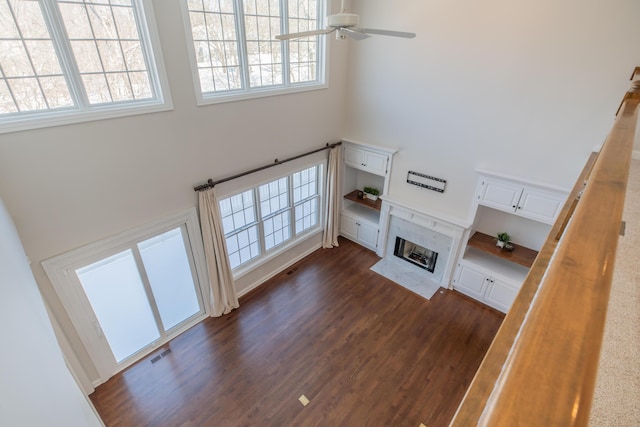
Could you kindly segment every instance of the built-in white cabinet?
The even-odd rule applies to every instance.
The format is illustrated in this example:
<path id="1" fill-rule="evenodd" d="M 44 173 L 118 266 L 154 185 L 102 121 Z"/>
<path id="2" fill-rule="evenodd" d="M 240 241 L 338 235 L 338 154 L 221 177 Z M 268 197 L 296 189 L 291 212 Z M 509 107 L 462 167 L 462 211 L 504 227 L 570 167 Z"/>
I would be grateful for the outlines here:
<path id="1" fill-rule="evenodd" d="M 366 147 L 353 144 L 345 145 L 344 160 L 346 166 L 377 175 L 384 176 L 388 175 L 388 167 L 391 156 L 389 153 L 382 152 Z"/>
<path id="2" fill-rule="evenodd" d="M 381 204 L 381 198 L 376 201 L 359 198 L 357 193 L 367 187 L 377 188 L 383 196 L 388 190 L 388 178 L 391 168 L 392 157 L 396 150 L 357 142 L 343 140 L 344 149 L 343 200 L 341 212 L 340 229 L 341 235 L 370 249 L 376 251 L 379 243 L 379 228 Z"/>
<path id="3" fill-rule="evenodd" d="M 473 224 L 467 233 L 466 246 L 461 252 L 452 281 L 454 289 L 488 305 L 506 313 L 515 299 L 527 275 L 529 270 L 566 200 L 568 190 L 483 171 L 479 173 L 475 196 Z M 515 248 L 513 252 L 506 252 L 496 247 L 494 239 L 497 232 L 508 232 L 512 237 Z"/>
<path id="4" fill-rule="evenodd" d="M 527 274 L 525 268 L 513 278 L 504 277 L 493 271 L 483 267 L 479 264 L 462 260 L 458 265 L 454 282 L 454 288 L 460 292 L 465 294 L 494 308 L 506 313 L 515 299 L 525 277 L 519 277 L 523 273 Z"/>
<path id="5" fill-rule="evenodd" d="M 376 250 L 378 241 L 379 227 L 378 223 L 370 222 L 365 220 L 361 217 L 352 216 L 347 212 L 343 212 L 341 219 L 340 229 L 343 236 L 373 250 Z"/>
<path id="6" fill-rule="evenodd" d="M 539 221 L 552 224 L 561 210 L 567 195 L 566 192 L 549 188 L 545 189 L 538 187 L 523 185 L 523 184 L 505 179 L 498 180 L 493 178 L 483 177 L 481 181 L 478 199 L 479 204 L 512 213 Z"/>

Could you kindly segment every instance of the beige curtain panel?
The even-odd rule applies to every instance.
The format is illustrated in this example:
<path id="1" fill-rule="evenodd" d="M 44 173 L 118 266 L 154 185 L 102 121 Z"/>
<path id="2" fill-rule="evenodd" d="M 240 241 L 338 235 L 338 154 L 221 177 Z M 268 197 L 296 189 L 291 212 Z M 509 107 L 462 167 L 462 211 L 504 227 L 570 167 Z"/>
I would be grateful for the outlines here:
<path id="1" fill-rule="evenodd" d="M 199 208 L 201 228 L 211 289 L 211 298 L 210 302 L 212 310 L 211 317 L 218 317 L 228 313 L 239 306 L 232 273 L 224 240 L 224 234 L 221 224 L 221 217 L 218 200 L 214 187 L 207 190 L 199 192 Z"/>
<path id="2" fill-rule="evenodd" d="M 329 155 L 327 173 L 327 183 L 326 187 L 327 201 L 324 219 L 323 248 L 331 248 L 339 245 L 338 242 L 339 226 L 341 193 L 341 183 L 342 145 L 334 147 L 330 150 Z"/>

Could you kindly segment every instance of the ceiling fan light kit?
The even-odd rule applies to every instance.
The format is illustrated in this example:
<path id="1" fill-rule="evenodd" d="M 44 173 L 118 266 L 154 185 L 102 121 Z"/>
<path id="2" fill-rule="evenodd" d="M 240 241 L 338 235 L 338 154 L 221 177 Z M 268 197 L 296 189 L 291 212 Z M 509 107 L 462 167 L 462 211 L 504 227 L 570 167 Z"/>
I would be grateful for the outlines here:
<path id="1" fill-rule="evenodd" d="M 327 22 L 329 27 L 341 28 L 345 28 L 356 27 L 359 23 L 359 17 L 357 14 L 345 13 L 340 13 L 336 14 L 330 15 L 327 18 Z"/>

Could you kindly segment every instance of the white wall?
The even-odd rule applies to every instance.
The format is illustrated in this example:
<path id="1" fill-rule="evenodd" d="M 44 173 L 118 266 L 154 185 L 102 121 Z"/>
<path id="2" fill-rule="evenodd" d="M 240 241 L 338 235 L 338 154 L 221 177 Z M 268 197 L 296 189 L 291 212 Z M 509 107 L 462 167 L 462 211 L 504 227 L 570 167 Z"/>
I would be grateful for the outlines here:
<path id="1" fill-rule="evenodd" d="M 41 426 L 59 427 L 78 426 L 99 426 L 103 425 L 69 372 L 57 342 L 42 300 L 14 225 L 1 199 L 0 202 L 0 295 L 0 322 L 3 326 L 0 333 L 2 348 L 0 355 L 0 426 Z"/>
<path id="2" fill-rule="evenodd" d="M 344 116 L 347 44 L 331 39 L 329 81 L 329 89 L 200 107 L 196 103 L 179 1 L 153 0 L 174 106 L 173 111 L 0 135 L 0 191 L 21 235 L 39 286 L 88 375 L 94 381 L 97 374 L 40 265 L 42 260 L 117 233 L 187 209 L 196 204 L 197 197 L 192 188 L 210 178 L 217 179 L 271 162 L 275 159 L 296 155 L 340 139 Z"/>
<path id="3" fill-rule="evenodd" d="M 615 112 L 630 83 L 628 79 L 634 67 L 640 64 L 640 24 L 640 2 L 633 0 L 567 0 L 559 2 L 552 0 L 490 0 L 479 2 L 471 0 L 396 0 L 354 0 L 353 10 L 360 15 L 362 26 L 417 32 L 417 38 L 409 40 L 376 36 L 350 45 L 349 116 L 344 137 L 400 148 L 394 162 L 389 194 L 394 199 L 419 209 L 438 212 L 461 219 L 467 219 L 474 187 L 474 169 L 479 167 L 570 188 L 593 147 L 602 143 L 612 126 Z M 447 179 L 447 189 L 443 195 L 406 184 L 406 173 L 412 170 Z"/>

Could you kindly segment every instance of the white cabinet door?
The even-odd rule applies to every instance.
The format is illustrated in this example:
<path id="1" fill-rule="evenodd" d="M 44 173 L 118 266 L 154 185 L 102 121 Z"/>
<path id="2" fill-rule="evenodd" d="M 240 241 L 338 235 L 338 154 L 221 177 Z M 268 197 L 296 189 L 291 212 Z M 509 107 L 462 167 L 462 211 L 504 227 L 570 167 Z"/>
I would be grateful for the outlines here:
<path id="1" fill-rule="evenodd" d="M 517 212 L 520 215 L 543 222 L 552 224 L 562 208 L 565 202 L 566 196 L 525 187 L 518 203 Z"/>
<path id="2" fill-rule="evenodd" d="M 493 277 L 489 279 L 489 283 L 484 300 L 487 304 L 505 313 L 509 310 L 519 291 L 519 289 L 513 284 Z"/>
<path id="3" fill-rule="evenodd" d="M 508 212 L 549 224 L 553 223 L 563 206 L 566 198 L 566 194 L 558 192 L 547 191 L 510 182 L 485 179 L 482 185 L 482 189 L 479 198 L 480 204 Z"/>
<path id="4" fill-rule="evenodd" d="M 459 265 L 457 277 L 454 282 L 454 289 L 455 289 L 475 299 L 482 300 L 489 282 L 487 275 L 480 271 L 461 263 Z"/>
<path id="5" fill-rule="evenodd" d="M 386 176 L 387 172 L 387 167 L 388 157 L 382 154 L 368 151 L 365 151 L 364 156 L 364 167 L 368 172 L 383 176 Z"/>
<path id="6" fill-rule="evenodd" d="M 388 155 L 383 154 L 357 147 L 347 146 L 344 153 L 344 161 L 347 166 L 362 170 L 377 175 L 386 176 L 387 172 Z"/>
<path id="7" fill-rule="evenodd" d="M 502 210 L 513 212 L 515 211 L 523 189 L 522 186 L 505 182 L 491 181 L 493 180 L 485 179 L 479 201 L 479 202 L 484 205 Z"/>
<path id="8" fill-rule="evenodd" d="M 458 266 L 458 268 L 454 282 L 454 289 L 505 313 L 509 310 L 519 291 L 519 284 L 511 281 L 496 277 L 489 272 L 462 261 Z"/>
<path id="9" fill-rule="evenodd" d="M 378 229 L 379 228 L 365 222 L 358 222 L 359 226 L 358 233 L 358 241 L 365 246 L 366 246 L 373 250 L 377 248 Z"/>
<path id="10" fill-rule="evenodd" d="M 344 161 L 346 165 L 355 168 L 359 169 L 363 169 L 364 165 L 364 150 L 350 146 L 346 146 L 344 152 Z"/>
<path id="11" fill-rule="evenodd" d="M 376 250 L 377 246 L 378 232 L 378 228 L 376 224 L 370 223 L 359 218 L 342 213 L 340 223 L 340 234 L 372 250 Z"/>
<path id="12" fill-rule="evenodd" d="M 349 238 L 352 240 L 357 240 L 358 234 L 358 224 L 356 218 L 346 215 L 343 213 L 341 214 L 340 229 L 340 233 L 344 236 Z"/>

